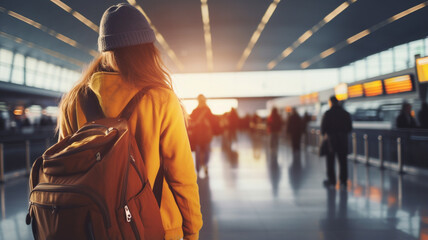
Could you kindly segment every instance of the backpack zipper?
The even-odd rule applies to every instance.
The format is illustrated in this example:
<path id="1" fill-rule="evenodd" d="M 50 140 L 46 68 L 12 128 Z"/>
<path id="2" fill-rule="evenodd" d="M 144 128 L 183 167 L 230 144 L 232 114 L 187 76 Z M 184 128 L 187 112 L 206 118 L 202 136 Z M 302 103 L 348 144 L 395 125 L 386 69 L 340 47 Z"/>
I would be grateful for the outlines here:
<path id="1" fill-rule="evenodd" d="M 132 216 L 130 211 L 128 205 L 125 205 L 124 207 L 126 219 L 127 222 L 130 223 L 132 229 L 137 240 L 141 240 L 140 239 L 139 233 L 137 227 L 134 220 L 133 222 L 132 220 Z"/>
<path id="2" fill-rule="evenodd" d="M 52 160 L 64 157 L 77 153 L 88 150 L 89 149 L 97 148 L 101 146 L 106 145 L 106 142 L 102 142 L 100 143 L 94 144 L 90 146 L 78 148 L 68 151 L 59 155 L 53 156 L 43 156 L 44 160 Z"/>
<path id="3" fill-rule="evenodd" d="M 136 171 L 143 185 L 142 189 L 144 189 L 145 185 L 145 183 L 141 174 L 136 165 L 134 157 L 131 154 L 130 156 L 130 160 L 131 160 L 130 162 Z M 142 191 L 141 189 L 140 193 Z"/>
<path id="4" fill-rule="evenodd" d="M 108 214 L 108 210 L 107 206 L 105 202 L 99 195 L 95 193 L 87 187 L 85 186 L 66 185 L 62 184 L 40 183 L 31 191 L 30 196 L 31 197 L 32 192 L 54 192 L 71 193 L 75 193 L 84 195 L 88 197 L 94 202 L 95 202 L 99 209 L 103 217 L 104 223 L 106 226 L 106 228 L 110 228 L 111 224 L 110 218 Z"/>
<path id="5" fill-rule="evenodd" d="M 135 164 L 135 160 L 131 154 L 128 160 L 124 181 L 124 187 L 122 193 L 122 205 L 124 209 L 125 212 L 126 222 L 130 223 L 132 229 L 137 240 L 140 240 L 140 237 L 135 221 L 132 221 L 132 215 L 127 204 L 126 193 L 128 182 L 128 178 L 130 165 L 132 165 L 135 169 L 143 185 L 142 190 L 144 187 L 144 182 L 140 172 L 138 170 Z"/>
<path id="6" fill-rule="evenodd" d="M 96 128 L 103 128 L 108 129 L 108 127 L 104 125 L 100 124 L 91 123 L 91 124 L 86 125 L 79 129 L 76 133 L 79 133 L 83 131 L 90 130 Z"/>
<path id="7" fill-rule="evenodd" d="M 103 142 L 101 143 L 95 144 L 91 146 L 87 147 L 77 148 L 61 154 L 53 157 L 54 156 L 44 156 L 43 158 L 46 160 L 51 160 L 59 158 L 64 157 L 77 153 L 88 150 L 88 149 L 97 148 L 106 144 L 107 143 Z M 101 127 L 107 129 L 107 134 L 111 132 L 115 128 L 109 128 L 103 125 L 96 124 L 88 125 L 88 126 L 97 127 Z M 79 129 L 80 131 L 85 127 L 81 127 L 83 128 Z M 90 129 L 92 128 L 87 128 Z M 109 130 L 112 129 L 111 131 Z M 105 133 L 104 135 L 106 135 Z"/>
<path id="8" fill-rule="evenodd" d="M 53 214 L 57 212 L 62 209 L 69 209 L 81 207 L 85 206 L 83 205 L 63 205 L 47 204 L 43 204 L 32 202 L 30 202 L 30 207 L 33 206 L 34 206 L 46 209 L 51 209 Z"/>

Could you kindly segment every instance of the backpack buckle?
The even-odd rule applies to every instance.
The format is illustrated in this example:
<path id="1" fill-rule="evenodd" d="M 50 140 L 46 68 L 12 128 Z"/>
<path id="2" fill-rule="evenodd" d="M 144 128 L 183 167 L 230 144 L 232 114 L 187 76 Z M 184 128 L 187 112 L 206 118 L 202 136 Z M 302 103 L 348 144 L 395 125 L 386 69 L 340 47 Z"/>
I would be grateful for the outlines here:
<path id="1" fill-rule="evenodd" d="M 107 135 L 115 129 L 112 127 L 111 127 L 107 129 L 105 133 Z"/>

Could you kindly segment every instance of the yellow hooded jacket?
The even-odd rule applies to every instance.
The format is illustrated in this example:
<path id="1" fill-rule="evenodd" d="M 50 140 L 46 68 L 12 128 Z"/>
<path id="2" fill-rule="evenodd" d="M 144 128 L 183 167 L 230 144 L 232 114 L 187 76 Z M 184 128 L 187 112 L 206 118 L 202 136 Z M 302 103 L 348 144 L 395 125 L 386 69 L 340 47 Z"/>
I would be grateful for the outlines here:
<path id="1" fill-rule="evenodd" d="M 165 240 L 187 239 L 198 239 L 199 231 L 202 226 L 202 217 L 200 207 L 197 179 L 180 103 L 173 91 L 161 88 L 153 88 L 144 95 L 129 120 L 130 131 L 135 137 L 147 169 L 147 175 L 152 187 L 160 165 L 160 154 L 162 154 L 165 174 L 161 206 L 161 213 L 163 225 L 166 232 Z M 132 98 L 138 91 L 138 89 L 123 81 L 118 73 L 96 72 L 90 80 L 89 86 L 96 95 L 106 117 L 117 117 Z M 72 105 L 71 109 L 67 109 L 60 118 L 61 120 L 59 136 L 60 140 L 76 131 L 87 122 L 77 99 Z"/>

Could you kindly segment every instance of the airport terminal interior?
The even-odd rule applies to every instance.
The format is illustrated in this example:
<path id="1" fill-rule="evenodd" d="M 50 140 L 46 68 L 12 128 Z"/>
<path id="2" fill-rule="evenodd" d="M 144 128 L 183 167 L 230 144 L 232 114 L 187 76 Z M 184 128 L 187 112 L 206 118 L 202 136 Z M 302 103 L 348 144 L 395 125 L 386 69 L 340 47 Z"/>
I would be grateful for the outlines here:
<path id="1" fill-rule="evenodd" d="M 190 172 L 181 171 L 177 179 L 197 179 L 203 224 L 198 237 L 182 239 L 218 240 L 253 239 L 283 240 L 428 240 L 428 1 L 424 0 L 158 0 L 0 0 L 0 240 L 20 240 L 37 239 L 39 219 L 56 219 L 49 229 L 65 225 L 59 218 L 64 205 L 44 204 L 31 193 L 29 182 L 32 165 L 41 155 L 45 174 L 52 163 L 45 151 L 55 149 L 59 138 L 57 123 L 61 121 L 60 101 L 77 83 L 87 80 L 82 76 L 93 60 L 106 55 L 97 38 L 107 29 L 100 22 L 105 10 L 114 5 L 132 9 L 144 23 L 133 21 L 129 25 L 147 26 L 169 75 L 183 115 L 173 120 L 170 126 L 182 126 L 182 140 L 175 136 L 169 143 L 180 142 L 189 156 L 178 168 L 192 162 Z M 138 240 L 133 205 L 124 205 L 125 216 L 121 219 Z M 101 194 L 89 184 L 91 194 L 81 198 L 51 188 L 43 193 L 55 192 L 53 201 L 60 201 L 62 196 L 72 196 L 80 202 Z M 169 193 L 180 207 L 181 195 L 173 189 L 183 183 L 166 178 L 163 193 Z M 89 135 L 75 133 L 68 141 L 84 142 L 82 149 L 92 147 Z M 89 213 L 84 226 L 87 239 L 103 239 L 107 237 L 95 237 Z M 110 152 L 97 151 L 95 163 L 87 168 L 93 171 Z M 155 145 L 167 135 L 157 133 L 159 138 L 150 139 Z M 53 231 L 44 235 L 46 239 L 58 239 Z M 106 216 L 99 204 L 93 212 Z M 139 172 L 135 159 L 131 156 L 130 164 Z M 188 209 L 180 209 L 181 218 L 186 218 Z M 184 219 L 183 230 L 188 231 L 189 219 Z M 118 129 L 106 129 L 102 134 L 106 136 Z M 144 159 L 148 169 L 154 159 Z M 147 46 L 140 42 L 125 47 Z M 197 111 L 208 106 L 210 115 L 203 111 Z M 113 232 L 104 221 L 106 232 Z M 97 70 L 114 71 L 103 66 Z"/>

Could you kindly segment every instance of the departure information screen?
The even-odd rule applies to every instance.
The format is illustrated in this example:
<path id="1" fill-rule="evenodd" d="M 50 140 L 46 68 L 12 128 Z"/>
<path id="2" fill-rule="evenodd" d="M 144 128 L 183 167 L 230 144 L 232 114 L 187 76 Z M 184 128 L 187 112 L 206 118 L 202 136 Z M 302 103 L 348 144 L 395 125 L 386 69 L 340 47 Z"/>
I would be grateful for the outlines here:
<path id="1" fill-rule="evenodd" d="M 366 97 L 369 97 L 381 95 L 383 94 L 383 90 L 382 81 L 380 80 L 377 80 L 369 82 L 363 84 L 364 89 L 364 93 Z"/>
<path id="2" fill-rule="evenodd" d="M 334 90 L 335 90 L 335 95 L 337 99 L 338 100 L 340 101 L 348 99 L 348 91 L 347 93 L 348 88 L 346 83 L 342 83 L 338 85 L 337 85 Z"/>
<path id="3" fill-rule="evenodd" d="M 353 85 L 348 87 L 348 97 L 351 98 L 362 97 L 363 95 L 363 86 L 360 84 L 356 84 L 358 85 Z"/>
<path id="4" fill-rule="evenodd" d="M 413 87 L 410 75 L 405 75 L 401 76 L 390 78 L 384 80 L 385 89 L 387 94 L 392 94 L 399 93 L 408 92 L 413 90 Z"/>
<path id="5" fill-rule="evenodd" d="M 425 58 L 420 58 L 416 59 L 416 65 L 418 77 L 418 81 L 422 83 L 424 82 L 428 82 L 428 57 L 423 57 Z"/>

